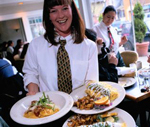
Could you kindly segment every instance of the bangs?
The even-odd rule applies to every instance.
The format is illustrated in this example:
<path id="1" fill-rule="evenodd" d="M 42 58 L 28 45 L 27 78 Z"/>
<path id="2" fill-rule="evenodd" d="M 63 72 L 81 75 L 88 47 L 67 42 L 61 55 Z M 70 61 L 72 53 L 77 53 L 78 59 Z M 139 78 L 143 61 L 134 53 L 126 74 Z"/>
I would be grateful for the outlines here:
<path id="1" fill-rule="evenodd" d="M 72 0 L 47 0 L 47 7 L 50 8 L 55 7 L 53 6 L 64 5 L 70 5 L 71 7 Z"/>

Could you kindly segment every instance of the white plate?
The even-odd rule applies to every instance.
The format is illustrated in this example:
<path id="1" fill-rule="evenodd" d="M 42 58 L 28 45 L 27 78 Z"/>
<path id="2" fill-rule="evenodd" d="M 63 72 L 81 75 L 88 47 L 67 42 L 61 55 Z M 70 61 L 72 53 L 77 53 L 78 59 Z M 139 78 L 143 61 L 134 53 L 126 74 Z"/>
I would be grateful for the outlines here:
<path id="1" fill-rule="evenodd" d="M 127 87 L 134 85 L 136 83 L 136 79 L 134 78 L 122 77 L 118 79 L 118 84 L 121 85 L 121 86 L 126 88 Z"/>
<path id="2" fill-rule="evenodd" d="M 31 101 L 35 100 L 39 100 L 40 96 L 41 98 L 43 94 L 42 92 L 35 94 L 37 95 L 28 96 L 22 99 L 15 103 L 11 109 L 10 114 L 11 118 L 18 123 L 26 125 L 38 125 L 50 122 L 55 120 L 63 116 L 67 113 L 69 112 L 73 105 L 73 101 L 72 97 L 68 94 L 67 94 L 63 92 L 55 91 L 51 92 L 53 91 L 49 92 L 45 92 L 46 97 L 48 95 L 52 101 L 53 102 L 59 107 L 60 111 L 59 111 L 56 113 L 50 116 L 45 117 L 43 118 L 31 119 L 23 117 L 24 113 L 29 107 L 31 103 Z"/>
<path id="3" fill-rule="evenodd" d="M 121 86 L 116 83 L 112 82 L 105 82 L 107 83 L 111 85 L 111 86 L 116 88 L 118 90 L 119 96 L 118 98 L 117 98 L 113 101 L 111 106 L 109 106 L 102 110 L 97 109 L 87 110 L 81 110 L 76 107 L 75 106 L 71 108 L 72 111 L 79 114 L 96 114 L 104 112 L 109 110 L 115 107 L 116 106 L 124 99 L 125 95 L 125 89 Z M 84 97 L 82 96 L 86 96 L 85 89 L 86 91 L 86 86 L 83 86 L 75 90 L 70 94 L 75 102 L 76 101 L 79 100 L 77 99 Z"/>
<path id="4" fill-rule="evenodd" d="M 115 108 L 107 112 L 117 112 L 118 113 L 119 121 L 116 122 L 121 123 L 125 122 L 127 126 L 128 127 L 136 127 L 135 121 L 134 120 L 130 114 L 123 110 L 119 108 Z M 63 127 L 68 127 L 67 124 L 69 120 L 68 118 L 63 125 Z"/>

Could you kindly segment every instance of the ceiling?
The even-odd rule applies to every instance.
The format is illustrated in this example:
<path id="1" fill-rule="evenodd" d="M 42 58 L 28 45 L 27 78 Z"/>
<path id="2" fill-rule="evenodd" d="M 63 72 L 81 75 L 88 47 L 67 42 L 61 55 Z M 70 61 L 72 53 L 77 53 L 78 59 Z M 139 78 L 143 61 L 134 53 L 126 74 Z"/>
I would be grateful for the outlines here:
<path id="1" fill-rule="evenodd" d="M 31 4 L 36 3 L 43 2 L 43 0 L 0 0 L 0 7 L 12 6 L 16 6 L 19 2 L 23 2 L 23 4 Z"/>

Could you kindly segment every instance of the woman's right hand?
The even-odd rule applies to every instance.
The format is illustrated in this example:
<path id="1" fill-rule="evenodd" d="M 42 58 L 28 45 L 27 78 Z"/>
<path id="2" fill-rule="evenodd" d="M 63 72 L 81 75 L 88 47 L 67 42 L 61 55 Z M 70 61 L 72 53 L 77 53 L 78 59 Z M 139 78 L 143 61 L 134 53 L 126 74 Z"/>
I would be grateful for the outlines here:
<path id="1" fill-rule="evenodd" d="M 28 89 L 28 93 L 26 94 L 27 96 L 30 95 L 35 95 L 38 91 L 39 93 L 39 89 L 37 84 L 33 83 L 29 83 L 27 87 Z"/>
<path id="2" fill-rule="evenodd" d="M 102 45 L 103 43 L 103 39 L 98 37 L 97 38 L 96 42 L 98 45 Z"/>

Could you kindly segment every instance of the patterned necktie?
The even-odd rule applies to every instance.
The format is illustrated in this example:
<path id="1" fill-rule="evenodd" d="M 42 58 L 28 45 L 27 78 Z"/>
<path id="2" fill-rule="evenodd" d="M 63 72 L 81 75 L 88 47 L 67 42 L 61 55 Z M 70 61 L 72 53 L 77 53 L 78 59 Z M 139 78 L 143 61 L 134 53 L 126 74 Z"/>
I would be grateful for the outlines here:
<path id="1" fill-rule="evenodd" d="M 113 50 L 114 40 L 110 31 L 110 29 L 111 28 L 107 27 L 109 39 L 110 39 L 110 47 L 109 48 L 111 52 Z"/>
<path id="2" fill-rule="evenodd" d="M 65 48 L 66 40 L 60 40 L 60 46 L 58 50 L 57 57 L 58 73 L 58 87 L 59 91 L 62 91 L 67 93 L 71 93 L 72 91 L 72 84 L 71 73 L 70 62 L 68 54 Z"/>

